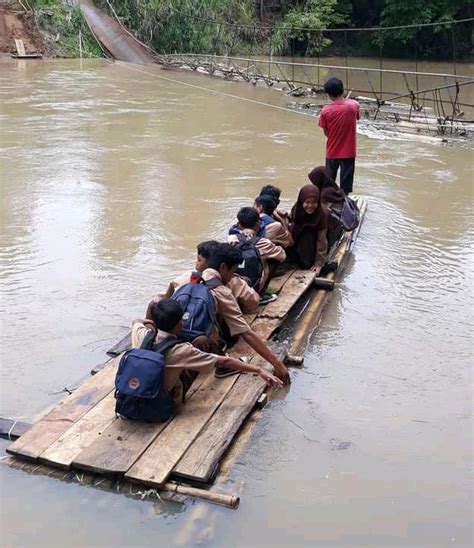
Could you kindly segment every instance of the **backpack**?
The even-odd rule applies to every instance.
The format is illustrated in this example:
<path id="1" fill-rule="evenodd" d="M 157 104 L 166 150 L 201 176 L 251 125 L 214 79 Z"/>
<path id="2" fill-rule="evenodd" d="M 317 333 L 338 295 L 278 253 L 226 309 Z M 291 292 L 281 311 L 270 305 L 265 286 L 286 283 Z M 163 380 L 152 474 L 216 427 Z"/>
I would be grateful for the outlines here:
<path id="1" fill-rule="evenodd" d="M 213 331 L 216 317 L 216 309 L 214 299 L 210 290 L 222 284 L 220 280 L 215 278 L 206 282 L 202 281 L 199 283 L 188 283 L 179 288 L 174 294 L 172 298 L 178 302 L 182 307 L 184 312 L 182 320 L 184 326 L 178 336 L 181 341 L 192 342 L 196 337 L 204 335 L 210 337 Z"/>
<path id="2" fill-rule="evenodd" d="M 339 221 L 345 231 L 349 232 L 357 228 L 360 222 L 360 212 L 358 207 L 355 201 L 350 198 L 346 196 L 343 203 L 341 212 L 337 213 L 330 209 L 331 215 Z"/>
<path id="3" fill-rule="evenodd" d="M 260 238 L 256 236 L 250 239 L 248 239 L 241 233 L 237 235 L 239 242 L 235 245 L 242 253 L 243 258 L 242 262 L 238 267 L 236 271 L 240 276 L 248 278 L 250 281 L 251 288 L 257 289 L 260 284 L 263 271 L 263 265 L 260 254 L 256 246 L 256 244 Z"/>
<path id="4" fill-rule="evenodd" d="M 156 346 L 146 338 L 142 344 L 142 348 L 129 350 L 125 352 L 120 361 L 115 380 L 115 396 L 116 400 L 115 413 L 125 418 L 147 422 L 164 422 L 170 419 L 175 413 L 175 405 L 170 392 L 164 388 L 165 352 L 180 342 L 176 337 L 170 336 Z"/>

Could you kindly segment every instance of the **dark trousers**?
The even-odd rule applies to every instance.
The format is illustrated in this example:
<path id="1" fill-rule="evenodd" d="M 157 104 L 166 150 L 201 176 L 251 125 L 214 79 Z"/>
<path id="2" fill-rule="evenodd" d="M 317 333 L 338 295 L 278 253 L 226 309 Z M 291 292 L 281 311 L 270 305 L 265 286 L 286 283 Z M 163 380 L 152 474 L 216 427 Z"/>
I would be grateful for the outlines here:
<path id="1" fill-rule="evenodd" d="M 336 179 L 337 174 L 339 167 L 341 168 L 340 181 L 340 187 L 345 193 L 347 195 L 353 191 L 353 183 L 355 167 L 355 158 L 333 159 L 326 158 L 326 168 L 329 169 L 334 180 Z"/>

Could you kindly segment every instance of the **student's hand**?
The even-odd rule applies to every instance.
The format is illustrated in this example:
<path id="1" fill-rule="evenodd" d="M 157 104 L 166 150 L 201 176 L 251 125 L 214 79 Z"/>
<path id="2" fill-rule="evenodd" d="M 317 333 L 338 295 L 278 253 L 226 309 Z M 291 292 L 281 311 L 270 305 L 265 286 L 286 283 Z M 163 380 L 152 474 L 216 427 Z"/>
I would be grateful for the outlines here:
<path id="1" fill-rule="evenodd" d="M 311 268 L 311 272 L 312 271 L 316 273 L 316 276 L 319 276 L 320 272 L 322 267 L 315 265 L 314 264 Z"/>
<path id="2" fill-rule="evenodd" d="M 268 386 L 273 387 L 280 387 L 284 385 L 283 381 L 263 368 L 261 368 L 259 372 L 259 375 L 263 381 L 265 381 Z"/>
<path id="3" fill-rule="evenodd" d="M 289 372 L 286 366 L 280 361 L 279 361 L 275 364 L 273 364 L 274 368 L 274 374 L 282 381 L 283 385 L 287 385 L 291 383 Z"/>

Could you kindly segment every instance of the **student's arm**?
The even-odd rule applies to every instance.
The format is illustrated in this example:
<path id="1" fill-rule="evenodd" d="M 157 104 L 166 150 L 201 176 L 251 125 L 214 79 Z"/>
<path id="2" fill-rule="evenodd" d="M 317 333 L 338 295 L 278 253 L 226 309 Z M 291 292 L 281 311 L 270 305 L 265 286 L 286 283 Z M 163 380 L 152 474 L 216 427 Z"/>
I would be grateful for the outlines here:
<path id="1" fill-rule="evenodd" d="M 276 376 L 280 378 L 285 384 L 289 382 L 288 370 L 284 365 L 269 349 L 265 343 L 258 335 L 251 331 L 251 328 L 245 320 L 234 297 L 231 292 L 229 287 L 220 286 L 212 290 L 216 298 L 217 310 L 218 314 L 225 320 L 232 336 L 240 335 L 258 354 L 274 366 Z"/>
<path id="2" fill-rule="evenodd" d="M 319 126 L 323 131 L 325 136 L 327 137 L 328 135 L 326 119 L 326 117 L 323 109 L 320 114 L 319 119 Z"/>
<path id="3" fill-rule="evenodd" d="M 255 312 L 259 306 L 260 298 L 259 294 L 242 278 L 238 275 L 234 275 L 228 285 L 232 292 L 243 314 L 249 314 Z"/>
<path id="4" fill-rule="evenodd" d="M 241 336 L 249 346 L 255 350 L 258 354 L 272 365 L 273 365 L 275 375 L 282 380 L 284 384 L 289 384 L 290 380 L 288 370 L 281 360 L 271 351 L 261 337 L 253 331 L 248 331 L 241 334 Z"/>
<path id="5" fill-rule="evenodd" d="M 318 234 L 315 263 L 311 270 L 315 272 L 318 276 L 326 260 L 327 256 L 328 247 L 327 238 L 327 229 L 319 230 Z"/>
<path id="6" fill-rule="evenodd" d="M 267 384 L 267 385 L 275 387 L 279 386 L 283 386 L 284 382 L 263 368 L 250 364 L 244 363 L 237 359 L 227 356 L 218 356 L 216 362 L 216 366 L 221 367 L 237 370 L 239 371 L 258 374 Z"/>
<path id="7" fill-rule="evenodd" d="M 284 248 L 291 247 L 293 244 L 293 238 L 288 230 L 281 222 L 277 221 L 269 224 L 266 226 L 265 237 L 276 245 L 280 245 Z"/>
<path id="8" fill-rule="evenodd" d="M 152 321 L 145 319 L 141 320 L 134 320 L 132 324 L 132 328 L 131 343 L 132 348 L 140 348 L 147 334 L 151 331 L 156 334 L 156 330 L 155 325 Z"/>
<path id="9" fill-rule="evenodd" d="M 261 256 L 262 260 L 275 260 L 279 262 L 283 262 L 286 258 L 286 253 L 282 246 L 276 245 L 267 238 L 262 238 L 257 242 L 256 246 Z"/>

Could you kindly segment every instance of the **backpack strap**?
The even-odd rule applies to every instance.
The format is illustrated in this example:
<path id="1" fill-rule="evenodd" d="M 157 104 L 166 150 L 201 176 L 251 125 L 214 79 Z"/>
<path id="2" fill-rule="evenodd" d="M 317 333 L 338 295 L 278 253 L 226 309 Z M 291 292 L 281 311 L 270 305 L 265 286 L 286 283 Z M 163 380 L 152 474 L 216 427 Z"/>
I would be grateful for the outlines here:
<path id="1" fill-rule="evenodd" d="M 176 336 L 172 335 L 163 340 L 163 341 L 159 343 L 154 346 L 154 351 L 163 354 L 168 350 L 173 347 L 177 344 L 180 344 L 182 341 L 179 340 Z"/>
<path id="2" fill-rule="evenodd" d="M 202 282 L 210 289 L 214 289 L 222 285 L 223 285 L 222 281 L 217 278 L 211 278 L 210 280 Z"/>

